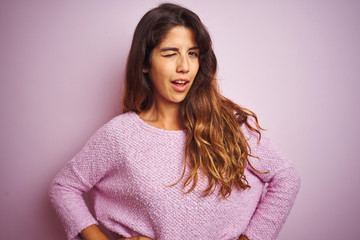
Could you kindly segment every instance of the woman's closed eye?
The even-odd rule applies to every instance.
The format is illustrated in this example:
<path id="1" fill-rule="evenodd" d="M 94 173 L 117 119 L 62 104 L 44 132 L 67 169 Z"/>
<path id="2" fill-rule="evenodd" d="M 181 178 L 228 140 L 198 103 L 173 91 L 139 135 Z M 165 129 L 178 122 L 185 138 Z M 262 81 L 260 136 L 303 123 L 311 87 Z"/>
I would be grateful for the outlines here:
<path id="1" fill-rule="evenodd" d="M 192 51 L 187 54 L 192 57 L 197 57 L 195 58 L 199 57 L 199 53 L 194 51 Z M 177 53 L 170 53 L 163 55 L 163 57 L 171 57 L 177 55 Z"/>
<path id="2" fill-rule="evenodd" d="M 173 53 L 169 54 L 163 55 L 165 57 L 169 57 L 177 55 L 175 54 L 177 53 Z"/>

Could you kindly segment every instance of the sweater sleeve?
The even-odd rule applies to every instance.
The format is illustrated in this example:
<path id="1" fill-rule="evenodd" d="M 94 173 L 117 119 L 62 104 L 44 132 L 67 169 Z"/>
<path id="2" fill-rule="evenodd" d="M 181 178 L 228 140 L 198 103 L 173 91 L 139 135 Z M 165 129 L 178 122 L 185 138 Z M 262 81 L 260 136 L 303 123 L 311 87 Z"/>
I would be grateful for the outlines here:
<path id="1" fill-rule="evenodd" d="M 250 240 L 265 240 L 276 239 L 289 214 L 300 187 L 300 178 L 293 164 L 284 157 L 274 146 L 264 133 L 261 134 L 261 139 L 260 143 L 258 135 L 244 127 L 243 129 L 244 133 L 248 140 L 252 155 L 256 156 L 257 158 L 251 157 L 250 162 L 255 169 L 264 172 L 268 172 L 265 174 L 259 174 L 252 170 L 251 171 L 259 177 L 263 182 L 267 183 L 266 193 L 260 202 L 247 227 L 244 233 Z"/>
<path id="2" fill-rule="evenodd" d="M 50 186 L 49 193 L 51 201 L 56 211 L 63 222 L 68 239 L 75 240 L 79 239 L 78 234 L 84 229 L 89 226 L 98 223 L 89 211 L 85 202 L 82 196 L 82 194 L 90 190 L 108 171 L 113 150 L 115 144 L 111 137 L 108 123 L 101 128 L 90 138 L 81 151 L 72 158 L 67 164 L 56 176 Z"/>

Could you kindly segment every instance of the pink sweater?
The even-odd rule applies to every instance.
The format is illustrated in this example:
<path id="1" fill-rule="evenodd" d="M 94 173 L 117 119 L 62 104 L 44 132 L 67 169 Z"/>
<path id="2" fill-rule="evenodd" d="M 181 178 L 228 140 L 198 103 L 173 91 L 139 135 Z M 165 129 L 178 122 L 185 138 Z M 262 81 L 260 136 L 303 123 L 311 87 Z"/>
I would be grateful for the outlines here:
<path id="1" fill-rule="evenodd" d="M 270 171 L 266 174 L 260 175 L 247 168 L 245 172 L 251 188 L 244 191 L 235 189 L 226 201 L 216 194 L 201 198 L 201 192 L 207 185 L 206 178 L 200 179 L 194 191 L 184 195 L 181 183 L 171 187 L 182 175 L 186 132 L 181 130 L 177 131 L 167 131 L 150 126 L 142 120 L 132 112 L 117 116 L 102 127 L 94 134 L 79 153 L 58 173 L 50 187 L 50 196 L 54 206 L 63 221 L 68 239 L 78 239 L 78 232 L 91 225 L 100 222 L 109 230 L 125 237 L 141 235 L 160 240 L 184 240 L 223 240 L 236 239 L 243 233 L 251 240 L 275 239 L 289 214 L 300 186 L 300 179 L 293 165 L 278 152 L 264 134 L 261 139 L 261 143 L 257 145 L 257 135 L 242 127 L 247 137 L 253 154 L 259 157 L 250 159 L 254 167 L 261 171 Z M 95 217 L 89 211 L 83 199 L 82 194 L 92 189 Z M 265 182 L 268 183 L 266 195 L 261 199 Z"/>

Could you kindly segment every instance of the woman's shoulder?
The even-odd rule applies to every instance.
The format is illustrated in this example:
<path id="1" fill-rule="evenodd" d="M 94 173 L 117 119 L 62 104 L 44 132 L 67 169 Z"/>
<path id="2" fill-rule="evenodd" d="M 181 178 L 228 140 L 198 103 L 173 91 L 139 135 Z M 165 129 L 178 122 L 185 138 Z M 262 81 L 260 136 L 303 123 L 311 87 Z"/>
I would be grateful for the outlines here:
<path id="1" fill-rule="evenodd" d="M 132 112 L 127 112 L 118 115 L 114 117 L 100 127 L 97 131 L 95 135 L 100 135 L 105 136 L 112 139 L 127 136 L 133 132 L 134 130 L 134 126 L 136 122 L 136 113 Z"/>
<path id="2" fill-rule="evenodd" d="M 249 122 L 243 123 L 241 124 L 240 129 L 248 143 L 251 145 L 259 142 L 262 138 L 266 138 L 266 136 L 264 136 L 264 131 L 257 126 L 256 123 L 252 121 L 247 121 Z"/>
<path id="3" fill-rule="evenodd" d="M 136 119 L 136 113 L 134 112 L 125 112 L 127 113 L 122 113 L 114 117 L 105 124 L 104 126 L 120 128 L 121 127 L 127 127 L 128 125 L 132 125 Z"/>

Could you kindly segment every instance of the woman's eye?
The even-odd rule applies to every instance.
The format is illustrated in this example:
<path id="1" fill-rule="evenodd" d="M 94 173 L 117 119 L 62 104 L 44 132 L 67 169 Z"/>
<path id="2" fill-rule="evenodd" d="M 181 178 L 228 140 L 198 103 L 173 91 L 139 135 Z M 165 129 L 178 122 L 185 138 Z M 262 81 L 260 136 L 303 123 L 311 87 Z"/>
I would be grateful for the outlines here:
<path id="1" fill-rule="evenodd" d="M 189 52 L 189 55 L 195 57 L 199 57 L 199 54 L 196 52 Z"/>
<path id="2" fill-rule="evenodd" d="M 170 54 L 164 55 L 164 57 L 170 57 L 175 55 L 177 54 L 174 53 Z"/>

